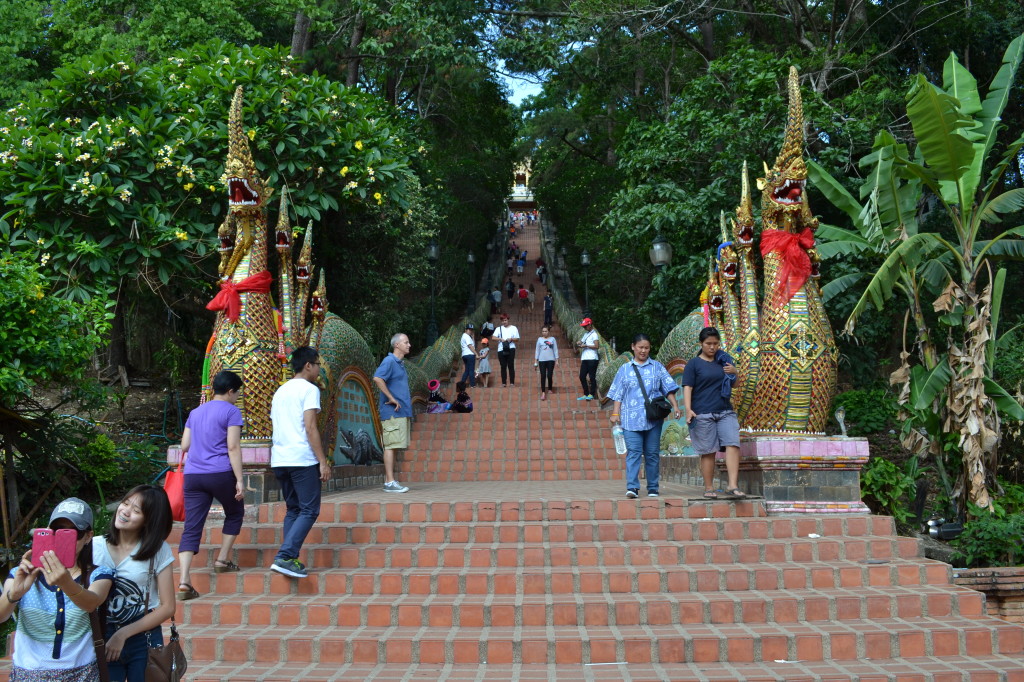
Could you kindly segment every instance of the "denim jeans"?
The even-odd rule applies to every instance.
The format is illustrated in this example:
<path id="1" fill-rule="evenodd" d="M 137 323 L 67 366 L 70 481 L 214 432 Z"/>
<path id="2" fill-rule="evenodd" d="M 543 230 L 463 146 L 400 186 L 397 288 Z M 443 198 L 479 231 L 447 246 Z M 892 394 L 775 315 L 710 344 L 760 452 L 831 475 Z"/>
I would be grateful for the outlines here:
<path id="1" fill-rule="evenodd" d="M 321 503 L 321 485 L 319 463 L 304 467 L 273 467 L 272 471 L 278 480 L 287 509 L 283 524 L 283 542 L 276 556 L 279 559 L 297 559 L 305 539 L 319 515 Z"/>
<path id="2" fill-rule="evenodd" d="M 134 635 L 126 640 L 119 658 L 115 661 L 108 662 L 108 669 L 111 682 L 144 682 L 149 646 L 158 646 L 163 644 L 162 626 L 156 626 L 152 630 Z M 105 635 L 108 640 L 116 632 L 116 628 L 108 627 Z"/>
<path id="3" fill-rule="evenodd" d="M 658 492 L 659 488 L 660 462 L 660 441 L 663 422 L 658 422 L 656 426 L 644 431 L 624 431 L 623 435 L 627 446 L 626 463 L 626 489 L 640 489 L 639 476 L 641 458 L 644 462 L 647 486 L 648 492 Z"/>
<path id="4" fill-rule="evenodd" d="M 474 372 L 476 359 L 475 355 L 469 354 L 471 355 L 463 355 L 462 360 L 465 366 L 464 372 L 461 378 L 461 382 L 466 382 L 471 387 L 475 387 L 475 376 Z"/>
<path id="5" fill-rule="evenodd" d="M 592 360 L 581 360 L 579 376 L 582 385 L 583 395 L 590 395 L 597 399 L 597 389 L 596 374 L 599 363 L 597 358 Z"/>

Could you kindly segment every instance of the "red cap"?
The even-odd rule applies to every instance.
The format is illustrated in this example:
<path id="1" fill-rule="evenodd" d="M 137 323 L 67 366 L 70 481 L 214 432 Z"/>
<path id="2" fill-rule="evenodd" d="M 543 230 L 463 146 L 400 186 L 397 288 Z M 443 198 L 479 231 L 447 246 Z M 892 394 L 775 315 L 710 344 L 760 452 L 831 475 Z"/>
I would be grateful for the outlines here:
<path id="1" fill-rule="evenodd" d="M 593 324 L 591 318 L 587 317 L 588 318 L 584 318 L 580 324 L 580 326 L 584 327 Z"/>

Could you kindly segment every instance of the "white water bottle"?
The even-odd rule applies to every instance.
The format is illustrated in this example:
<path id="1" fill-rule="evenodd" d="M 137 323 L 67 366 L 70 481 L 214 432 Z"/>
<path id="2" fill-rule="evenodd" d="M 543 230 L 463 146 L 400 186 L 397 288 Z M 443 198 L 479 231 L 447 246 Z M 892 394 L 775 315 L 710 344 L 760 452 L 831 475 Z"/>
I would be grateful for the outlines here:
<path id="1" fill-rule="evenodd" d="M 624 432 L 620 425 L 616 424 L 612 429 L 613 440 L 617 454 L 622 455 L 626 454 L 627 448 L 624 436 Z"/>

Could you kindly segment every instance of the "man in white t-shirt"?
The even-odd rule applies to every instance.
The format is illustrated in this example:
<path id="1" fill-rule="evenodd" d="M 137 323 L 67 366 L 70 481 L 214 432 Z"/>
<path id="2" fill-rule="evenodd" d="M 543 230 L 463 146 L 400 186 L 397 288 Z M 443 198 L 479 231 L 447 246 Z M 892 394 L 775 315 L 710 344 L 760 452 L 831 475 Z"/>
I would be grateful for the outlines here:
<path id="1" fill-rule="evenodd" d="M 461 357 L 465 367 L 464 372 L 461 378 L 461 382 L 467 382 L 470 387 L 475 387 L 475 375 L 474 371 L 477 352 L 475 346 L 475 340 L 473 334 L 475 328 L 473 324 L 467 322 L 464 333 L 461 338 Z"/>
<path id="2" fill-rule="evenodd" d="M 495 331 L 491 338 L 498 340 L 497 352 L 501 373 L 502 387 L 506 387 L 509 379 L 513 387 L 515 383 L 515 356 L 516 344 L 519 340 L 519 332 L 516 326 L 511 325 L 507 314 L 503 314 L 500 319 L 501 324 Z"/>
<path id="3" fill-rule="evenodd" d="M 294 349 L 290 358 L 294 377 L 277 389 L 272 401 L 271 416 L 273 427 L 273 444 L 271 452 L 271 469 L 280 484 L 282 498 L 286 503 L 287 510 L 283 524 L 283 542 L 271 567 L 275 571 L 294 578 L 306 577 L 308 573 L 299 556 L 303 543 L 319 514 L 321 502 L 321 484 L 330 478 L 331 470 L 323 451 L 317 420 L 320 409 L 320 392 L 316 383 L 320 373 L 320 358 L 317 350 L 307 346 Z"/>
<path id="4" fill-rule="evenodd" d="M 597 394 L 596 374 L 599 362 L 598 348 L 599 344 L 599 335 L 594 328 L 590 317 L 583 319 L 580 326 L 585 329 L 585 334 L 577 345 L 581 350 L 581 364 L 579 376 L 584 394 L 576 400 L 593 400 Z"/>

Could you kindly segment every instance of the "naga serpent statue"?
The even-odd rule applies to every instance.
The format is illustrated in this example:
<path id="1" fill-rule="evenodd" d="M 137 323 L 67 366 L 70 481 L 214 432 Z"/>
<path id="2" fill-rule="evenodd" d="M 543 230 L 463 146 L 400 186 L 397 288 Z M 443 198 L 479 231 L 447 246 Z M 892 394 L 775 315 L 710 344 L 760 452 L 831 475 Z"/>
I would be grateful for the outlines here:
<path id="1" fill-rule="evenodd" d="M 788 83 L 789 108 L 784 144 L 772 168 L 765 167 L 765 176 L 756 181 L 762 196 L 760 250 L 763 262 L 764 292 L 759 302 L 757 271 L 754 259 L 755 223 L 746 163 L 741 177 L 742 193 L 729 240 L 724 216 L 721 220 L 722 237 L 699 310 L 687 316 L 673 332 L 675 346 L 685 354 L 697 350 L 696 336 L 701 326 L 718 326 L 724 347 L 737 361 L 738 378 L 731 394 L 743 431 L 755 434 L 820 434 L 824 431 L 836 385 L 837 352 L 832 332 L 822 301 L 819 285 L 819 258 L 814 248 L 814 231 L 818 225 L 805 198 L 807 170 L 803 157 L 803 111 L 797 70 L 791 66 Z"/>
<path id="2" fill-rule="evenodd" d="M 218 230 L 220 291 L 206 307 L 218 312 L 203 369 L 203 402 L 212 395 L 210 380 L 220 370 L 230 370 L 240 375 L 246 387 L 237 404 L 243 415 L 242 442 L 267 441 L 273 436 L 269 410 L 275 390 L 292 375 L 286 357 L 296 346 L 313 345 L 321 352 L 321 411 L 319 421 L 325 452 L 330 458 L 335 438 L 337 387 L 341 359 L 338 344 L 329 342 L 348 327 L 338 316 L 328 313 L 323 270 L 316 290 L 309 292 L 312 278 L 312 225 L 307 230 L 297 262 L 292 261 L 292 229 L 289 221 L 287 191 L 282 192 L 279 215 L 274 234 L 274 246 L 279 258 L 279 308 L 275 308 L 271 293 L 272 277 L 268 269 L 268 241 L 267 202 L 272 192 L 255 167 L 242 120 L 243 89 L 239 86 L 234 94 L 229 117 L 229 147 L 224 180 L 228 190 L 228 215 Z M 306 325 L 307 308 L 312 322 Z"/>

